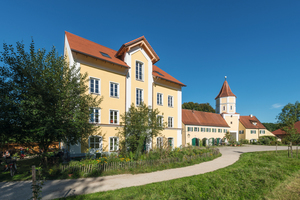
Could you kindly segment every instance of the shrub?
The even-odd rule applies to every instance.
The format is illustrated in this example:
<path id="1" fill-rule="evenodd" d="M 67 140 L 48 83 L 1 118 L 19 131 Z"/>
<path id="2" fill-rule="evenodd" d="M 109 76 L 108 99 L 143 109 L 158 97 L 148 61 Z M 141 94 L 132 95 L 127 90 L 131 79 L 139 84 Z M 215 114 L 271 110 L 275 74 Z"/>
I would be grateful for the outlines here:
<path id="1" fill-rule="evenodd" d="M 249 140 L 245 139 L 241 139 L 240 142 L 242 144 L 249 144 Z"/>

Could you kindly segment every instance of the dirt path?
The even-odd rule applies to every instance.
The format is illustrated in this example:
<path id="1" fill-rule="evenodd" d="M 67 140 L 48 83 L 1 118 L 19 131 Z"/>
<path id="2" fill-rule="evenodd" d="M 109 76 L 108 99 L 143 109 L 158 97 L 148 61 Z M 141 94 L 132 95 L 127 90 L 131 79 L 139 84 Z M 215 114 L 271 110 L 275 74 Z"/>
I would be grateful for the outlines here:
<path id="1" fill-rule="evenodd" d="M 109 176 L 93 178 L 87 178 L 67 180 L 50 180 L 45 182 L 42 191 L 43 199 L 51 199 L 73 195 L 92 193 L 110 190 L 114 190 L 127 187 L 143 185 L 155 182 L 159 182 L 174 179 L 207 173 L 231 165 L 237 161 L 242 153 L 258 151 L 274 151 L 276 147 L 272 146 L 248 145 L 241 147 L 221 147 L 220 150 L 222 156 L 214 160 L 186 167 L 171 169 L 149 173 L 139 174 L 133 175 L 129 174 Z M 0 182 L 1 199 L 12 200 L 21 200 L 28 199 L 32 196 L 31 191 L 31 181 L 18 181 L 16 182 Z M 287 146 L 280 146 L 277 150 L 287 150 Z"/>

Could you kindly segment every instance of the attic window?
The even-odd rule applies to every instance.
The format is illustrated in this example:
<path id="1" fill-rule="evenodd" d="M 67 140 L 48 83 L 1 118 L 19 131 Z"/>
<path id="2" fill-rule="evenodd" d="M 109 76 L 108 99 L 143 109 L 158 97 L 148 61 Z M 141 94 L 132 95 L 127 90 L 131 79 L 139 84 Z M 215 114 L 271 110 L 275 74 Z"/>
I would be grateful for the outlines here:
<path id="1" fill-rule="evenodd" d="M 103 55 L 102 56 L 109 58 L 111 58 L 109 55 L 103 52 L 99 52 Z"/>
<path id="2" fill-rule="evenodd" d="M 162 76 L 164 76 L 164 75 L 157 71 L 153 71 L 156 73 Z"/>
<path id="3" fill-rule="evenodd" d="M 257 124 L 257 122 L 253 121 L 252 120 L 252 124 L 256 126 Z"/>

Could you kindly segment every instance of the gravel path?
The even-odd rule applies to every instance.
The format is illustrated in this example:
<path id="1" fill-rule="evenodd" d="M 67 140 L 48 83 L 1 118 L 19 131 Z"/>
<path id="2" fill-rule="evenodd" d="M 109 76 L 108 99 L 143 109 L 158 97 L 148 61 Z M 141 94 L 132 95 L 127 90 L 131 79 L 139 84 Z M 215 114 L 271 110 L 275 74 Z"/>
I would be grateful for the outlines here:
<path id="1" fill-rule="evenodd" d="M 272 146 L 248 145 L 240 147 L 220 147 L 220 151 L 222 156 L 214 160 L 186 167 L 171 169 L 149 173 L 139 174 L 134 175 L 128 174 L 91 178 L 86 178 L 67 180 L 47 180 L 43 186 L 42 191 L 43 199 L 51 199 L 73 195 L 85 194 L 117 189 L 134 186 L 138 186 L 156 182 L 158 182 L 196 175 L 214 171 L 231 165 L 237 161 L 242 153 L 260 151 L 274 151 L 276 147 Z M 0 182 L 1 199 L 10 200 L 27 200 L 32 196 L 31 189 L 31 181 L 18 181 L 16 182 Z M 287 146 L 279 146 L 277 150 L 287 150 Z"/>

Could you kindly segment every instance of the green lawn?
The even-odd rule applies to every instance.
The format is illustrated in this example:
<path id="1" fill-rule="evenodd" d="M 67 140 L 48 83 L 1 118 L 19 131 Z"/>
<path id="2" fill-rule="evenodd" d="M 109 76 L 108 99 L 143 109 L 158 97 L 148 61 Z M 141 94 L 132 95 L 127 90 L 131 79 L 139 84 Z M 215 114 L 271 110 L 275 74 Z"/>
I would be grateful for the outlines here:
<path id="1" fill-rule="evenodd" d="M 35 158 L 25 159 L 17 161 L 17 172 L 12 178 L 9 170 L 5 172 L 3 172 L 4 166 L 1 166 L 0 179 L 0 181 L 18 181 L 29 180 L 32 178 L 32 174 L 31 169 L 32 169 L 32 165 L 34 165 L 37 167 L 38 167 L 40 162 L 38 158 L 37 157 Z"/>
<path id="2" fill-rule="evenodd" d="M 212 172 L 200 175 L 163 182 L 150 184 L 143 186 L 133 187 L 121 189 L 118 190 L 64 198 L 62 199 L 75 199 L 79 200 L 88 199 L 275 199 L 290 199 L 285 193 L 275 194 L 274 191 L 279 190 L 278 188 L 288 187 L 286 181 L 295 176 L 299 177 L 300 171 L 300 159 L 287 157 L 287 151 L 278 151 L 278 153 L 274 152 L 259 152 L 242 154 L 239 161 L 228 167 Z M 291 194 L 294 199 L 300 199 L 300 192 Z M 286 189 L 281 189 L 283 191 Z"/>

